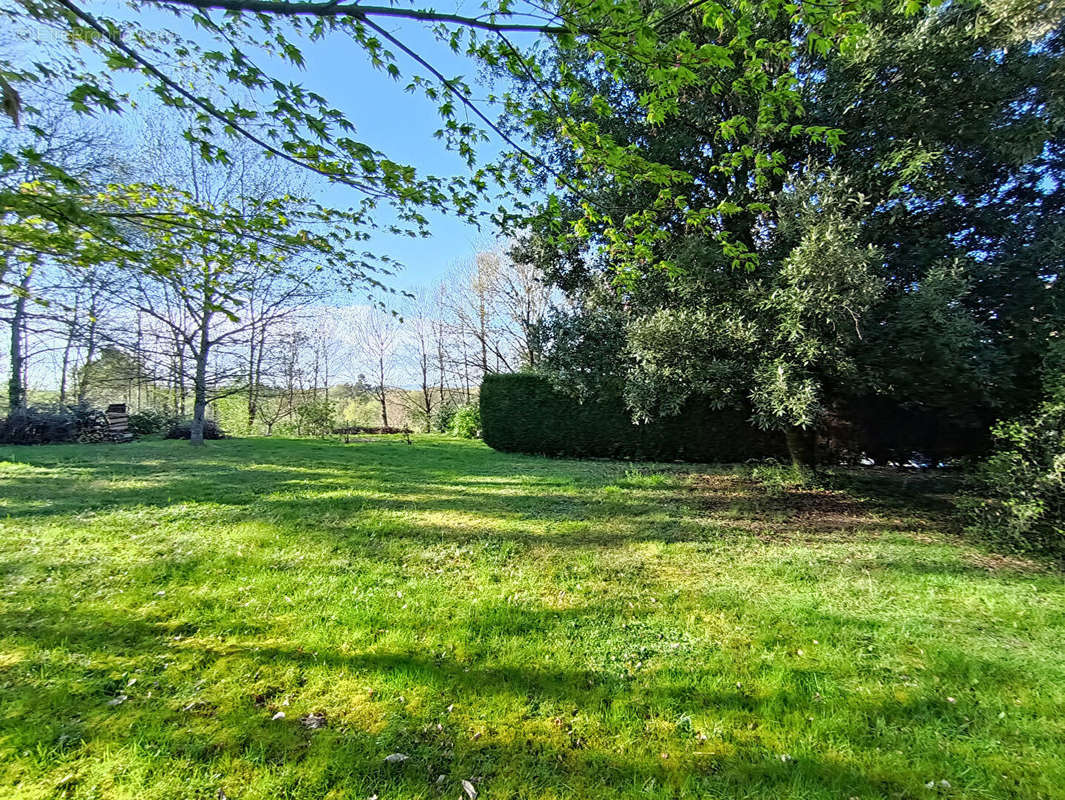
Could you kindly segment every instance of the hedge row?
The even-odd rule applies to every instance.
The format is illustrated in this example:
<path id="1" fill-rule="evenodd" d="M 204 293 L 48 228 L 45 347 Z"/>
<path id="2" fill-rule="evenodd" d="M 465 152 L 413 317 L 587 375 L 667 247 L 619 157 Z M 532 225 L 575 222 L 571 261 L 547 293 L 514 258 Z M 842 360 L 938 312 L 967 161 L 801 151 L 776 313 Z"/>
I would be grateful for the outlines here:
<path id="1" fill-rule="evenodd" d="M 743 412 L 712 409 L 705 400 L 691 400 L 680 415 L 640 425 L 634 424 L 620 397 L 581 403 L 555 390 L 546 378 L 524 374 L 486 375 L 481 387 L 480 396 L 483 440 L 496 450 L 551 455 L 649 460 L 680 460 L 698 462 L 736 462 L 765 457 L 787 458 L 786 446 L 780 434 L 760 431 L 751 426 Z"/>

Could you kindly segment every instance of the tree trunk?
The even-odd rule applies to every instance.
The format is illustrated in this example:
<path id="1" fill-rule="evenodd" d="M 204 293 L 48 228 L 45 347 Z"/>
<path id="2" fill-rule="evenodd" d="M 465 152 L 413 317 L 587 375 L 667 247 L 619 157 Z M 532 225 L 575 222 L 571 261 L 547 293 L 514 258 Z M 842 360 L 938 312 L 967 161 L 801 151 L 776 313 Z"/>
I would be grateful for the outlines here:
<path id="1" fill-rule="evenodd" d="M 193 417 L 190 426 L 190 444 L 194 446 L 202 446 L 204 442 L 204 425 L 206 410 L 207 378 L 206 376 L 210 344 L 209 335 L 210 313 L 205 313 L 200 334 L 199 348 L 195 355 L 196 359 L 195 366 Z"/>
<path id="2" fill-rule="evenodd" d="M 190 427 L 190 444 L 197 446 L 204 445 L 204 426 L 206 407 L 206 359 L 202 353 L 197 354 L 194 387 L 194 396 L 193 415 Z"/>
<path id="3" fill-rule="evenodd" d="M 11 322 L 10 351 L 10 374 L 8 388 L 8 397 L 9 413 L 25 408 L 26 392 L 23 380 L 23 369 L 24 355 L 22 345 L 22 327 L 25 319 L 26 297 L 20 294 L 16 301 Z"/>
<path id="4" fill-rule="evenodd" d="M 255 422 L 257 421 L 260 407 L 260 400 L 262 396 L 262 367 L 266 344 L 266 334 L 265 330 L 260 329 L 258 344 L 256 349 L 256 353 L 253 372 L 253 383 L 255 402 L 249 408 L 249 433 L 253 432 Z"/>
<path id="5" fill-rule="evenodd" d="M 24 409 L 26 405 L 26 384 L 24 379 L 25 367 L 25 353 L 23 345 L 23 334 L 27 313 L 28 291 L 33 272 L 32 267 L 27 267 L 19 284 L 20 291 L 17 296 L 11 320 L 10 355 L 10 372 L 8 390 L 9 413 L 17 410 Z"/>
<path id="6" fill-rule="evenodd" d="M 88 402 L 87 396 L 90 386 L 90 374 L 92 363 L 96 350 L 96 336 L 97 326 L 95 310 L 96 308 L 95 301 L 91 301 L 89 309 L 89 322 L 86 332 L 86 354 L 85 363 L 79 383 L 77 401 L 80 406 Z"/>
<path id="7" fill-rule="evenodd" d="M 465 388 L 465 398 L 467 403 L 469 403 L 471 399 L 471 390 L 469 370 L 469 363 L 465 341 L 463 343 L 463 364 Z"/>
<path id="8" fill-rule="evenodd" d="M 60 405 L 65 405 L 67 398 L 68 376 L 70 368 L 71 357 L 77 332 L 80 294 L 75 294 L 72 319 L 68 327 L 68 334 L 64 345 L 61 368 L 59 399 Z"/>
<path id="9" fill-rule="evenodd" d="M 179 416 L 183 418 L 187 415 L 187 394 L 185 378 L 186 360 L 186 356 L 185 352 L 186 348 L 184 341 L 177 340 L 176 349 L 176 392 Z"/>
<path id="10" fill-rule="evenodd" d="M 425 433 L 431 433 L 432 413 L 434 407 L 431 392 L 431 388 L 424 384 L 423 389 L 423 398 L 426 411 L 425 424 Z"/>
<path id="11" fill-rule="evenodd" d="M 385 383 L 385 370 L 384 359 L 382 356 L 379 360 L 380 400 L 382 411 L 382 421 L 383 427 L 388 427 L 387 407 L 387 387 Z"/>
<path id="12" fill-rule="evenodd" d="M 429 373 L 429 363 L 428 350 L 423 346 L 421 355 L 422 391 L 423 402 L 426 416 L 425 421 L 425 433 L 431 433 L 431 416 L 433 408 L 432 395 L 431 388 L 428 377 Z"/>
<path id="13" fill-rule="evenodd" d="M 441 352 L 440 357 L 439 380 L 439 404 L 442 405 L 445 401 L 445 364 L 443 355 Z"/>
<path id="14" fill-rule="evenodd" d="M 61 373 L 59 391 L 59 403 L 61 406 L 66 405 L 67 387 L 67 383 L 72 345 L 72 339 L 68 338 L 64 345 L 61 367 Z"/>
<path id="15" fill-rule="evenodd" d="M 811 429 L 805 429 L 795 426 L 785 429 L 784 433 L 792 465 L 796 467 L 816 467 L 815 440 L 815 432 Z"/>
<path id="16" fill-rule="evenodd" d="M 137 311 L 137 326 L 135 347 L 136 367 L 136 409 L 138 412 L 143 409 L 144 405 L 145 383 L 147 369 L 143 351 L 143 335 L 142 318 L 140 310 Z"/>
<path id="17" fill-rule="evenodd" d="M 256 424 L 258 411 L 257 400 L 254 389 L 249 389 L 249 398 L 247 412 L 247 416 L 248 420 L 247 425 L 247 432 L 250 436 L 253 433 L 255 424 Z"/>
<path id="18" fill-rule="evenodd" d="M 254 319 L 251 326 L 249 341 L 248 373 L 247 426 L 247 432 L 250 436 L 253 431 L 257 415 L 256 364 L 257 332 Z"/>

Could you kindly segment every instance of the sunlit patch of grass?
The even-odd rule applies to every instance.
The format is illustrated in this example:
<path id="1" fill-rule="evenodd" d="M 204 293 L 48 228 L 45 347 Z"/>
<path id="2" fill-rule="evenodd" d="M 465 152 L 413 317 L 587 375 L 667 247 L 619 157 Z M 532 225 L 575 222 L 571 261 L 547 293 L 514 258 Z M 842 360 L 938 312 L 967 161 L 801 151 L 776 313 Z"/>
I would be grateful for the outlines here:
<path id="1" fill-rule="evenodd" d="M 618 480 L 615 485 L 622 488 L 671 488 L 675 485 L 676 475 L 663 472 L 656 472 L 635 468 L 631 468 L 625 471 L 624 477 Z"/>
<path id="2" fill-rule="evenodd" d="M 867 472 L 794 479 L 782 470 L 561 461 L 497 454 L 475 442 L 420 437 L 355 443 L 255 440 L 213 441 L 199 451 L 179 442 L 0 449 L 0 796 L 7 798 L 420 798 L 459 797 L 466 779 L 486 798 L 827 798 L 1055 798 L 1065 784 L 1065 582 L 1056 564 L 1005 558 L 962 540 L 943 506 L 950 483 Z"/>

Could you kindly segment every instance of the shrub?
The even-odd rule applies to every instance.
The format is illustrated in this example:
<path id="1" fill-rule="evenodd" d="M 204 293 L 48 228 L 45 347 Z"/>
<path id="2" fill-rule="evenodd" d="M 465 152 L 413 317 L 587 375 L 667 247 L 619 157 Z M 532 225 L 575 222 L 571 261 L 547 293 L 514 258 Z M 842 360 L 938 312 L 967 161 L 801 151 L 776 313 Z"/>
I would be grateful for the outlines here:
<path id="1" fill-rule="evenodd" d="M 770 457 L 787 458 L 787 452 L 781 434 L 756 430 L 742 411 L 713 409 L 706 399 L 695 399 L 688 402 L 679 415 L 640 425 L 634 425 L 621 397 L 613 396 L 580 402 L 554 389 L 546 378 L 531 374 L 487 375 L 481 387 L 480 406 L 484 441 L 495 449 L 551 455 L 715 462 L 731 462 Z"/>
<path id="2" fill-rule="evenodd" d="M 304 435 L 317 436 L 321 437 L 329 434 L 334 427 L 334 409 L 332 403 L 326 400 L 313 400 L 302 404 L 295 409 L 298 420 L 298 429 Z"/>
<path id="3" fill-rule="evenodd" d="M 457 437 L 469 439 L 480 438 L 482 425 L 479 405 L 471 403 L 456 407 L 451 417 L 448 432 Z"/>
<path id="4" fill-rule="evenodd" d="M 165 435 L 166 439 L 191 439 L 191 419 L 186 419 L 174 422 Z M 216 421 L 211 419 L 204 419 L 204 439 L 212 439 L 214 440 L 226 438 L 226 435 Z"/>
<path id="5" fill-rule="evenodd" d="M 978 487 L 985 499 L 969 501 L 970 530 L 999 544 L 1019 550 L 1044 550 L 1065 552 L 1065 391 L 1059 389 L 1027 419 L 999 423 L 992 430 L 996 445 L 994 452 L 978 469 L 976 475 Z"/>
<path id="6" fill-rule="evenodd" d="M 128 414 L 128 422 L 130 431 L 138 435 L 149 435 L 166 432 L 175 423 L 175 419 L 170 413 L 157 409 L 147 408 Z"/>
<path id="7" fill-rule="evenodd" d="M 431 424 L 431 431 L 438 433 L 450 433 L 452 421 L 456 412 L 463 404 L 455 401 L 449 398 L 434 409 L 432 413 Z"/>
<path id="8" fill-rule="evenodd" d="M 763 463 L 744 469 L 747 475 L 770 494 L 783 494 L 792 490 L 810 487 L 818 487 L 824 485 L 824 476 L 804 467 L 767 463 Z"/>

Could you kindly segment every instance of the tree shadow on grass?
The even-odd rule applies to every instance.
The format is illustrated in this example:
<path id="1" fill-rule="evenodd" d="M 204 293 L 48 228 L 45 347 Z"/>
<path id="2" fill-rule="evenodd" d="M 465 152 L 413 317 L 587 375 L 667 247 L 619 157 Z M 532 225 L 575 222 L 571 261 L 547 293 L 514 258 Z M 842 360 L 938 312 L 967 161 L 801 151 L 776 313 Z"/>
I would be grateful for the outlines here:
<path id="1" fill-rule="evenodd" d="M 465 657 L 371 648 L 356 652 L 309 651 L 293 643 L 280 644 L 267 627 L 249 627 L 236 639 L 216 639 L 212 630 L 166 614 L 135 616 L 71 608 L 42 585 L 31 607 L 0 613 L 0 632 L 7 641 L 34 648 L 28 663 L 6 660 L 0 667 L 6 698 L 0 736 L 69 757 L 120 749 L 134 739 L 162 770 L 188 770 L 190 761 L 209 771 L 228 776 L 235 763 L 301 767 L 300 786 L 324 793 L 335 790 L 422 796 L 435 790 L 437 775 L 451 788 L 462 778 L 478 778 L 486 796 L 590 795 L 617 796 L 914 796 L 919 784 L 911 774 L 890 775 L 856 765 L 877 761 L 886 730 L 943 737 L 954 727 L 966 738 L 970 719 L 938 693 L 935 702 L 920 694 L 905 700 L 847 692 L 847 678 L 826 667 L 793 666 L 774 688 L 722 684 L 720 664 L 693 663 L 634 677 L 597 666 L 556 668 L 548 657 L 534 666 L 510 663 L 487 654 Z M 300 689 L 314 674 L 330 683 L 354 678 L 371 687 L 390 680 L 393 694 L 373 701 L 380 711 L 350 710 L 318 695 L 301 704 Z M 557 642 L 572 621 L 612 614 L 609 608 L 516 609 L 509 633 Z M 990 659 L 960 651 L 946 656 L 965 661 L 965 674 L 980 675 L 985 688 L 1023 686 L 1031 680 L 1022 663 Z M 809 714 L 824 741 L 849 740 L 849 756 L 818 752 L 792 738 L 781 718 Z M 631 741 L 640 719 L 682 720 L 685 714 L 721 722 L 707 743 L 679 724 L 675 733 L 647 732 L 643 740 Z M 516 702 L 526 709 L 522 717 L 472 733 L 481 708 L 511 707 Z M 844 639 L 876 628 L 876 620 L 837 616 L 827 622 Z M 476 639 L 478 629 L 498 629 L 490 610 L 472 614 L 462 639 Z M 436 701 L 410 711 L 396 702 L 394 693 L 413 690 Z M 815 688 L 825 692 L 824 702 L 845 704 L 847 720 L 823 719 Z M 309 730 L 300 717 L 327 702 L 325 729 Z M 240 693 L 212 692 L 211 679 L 242 680 Z M 630 735 L 616 746 L 618 707 Z M 411 756 L 403 765 L 387 765 L 383 759 L 391 751 Z M 293 706 L 280 705 L 286 694 L 295 695 Z M 458 703 L 458 718 L 443 706 Z"/>
<path id="2" fill-rule="evenodd" d="M 410 652 L 309 652 L 293 645 L 220 642 L 179 622 L 89 614 L 55 604 L 0 615 L 0 631 L 39 650 L 40 664 L 3 663 L 0 672 L 7 698 L 0 731 L 19 746 L 59 752 L 74 760 L 82 753 L 117 752 L 134 740 L 162 771 L 197 768 L 227 776 L 236 765 L 301 766 L 299 781 L 308 798 L 335 790 L 423 797 L 436 787 L 439 774 L 454 789 L 461 778 L 477 779 L 486 796 L 536 797 L 539 792 L 564 796 L 783 796 L 912 796 L 918 785 L 912 776 L 872 774 L 851 758 L 819 753 L 795 741 L 790 753 L 773 750 L 783 729 L 773 731 L 783 713 L 804 714 L 814 709 L 809 684 L 831 682 L 831 674 L 794 682 L 770 691 L 696 687 L 714 685 L 719 673 L 712 667 L 693 665 L 682 678 L 666 671 L 635 682 L 601 670 L 518 666 L 487 658 L 459 660 Z M 311 674 L 337 681 L 354 676 L 373 686 L 388 678 L 437 701 L 410 710 L 390 695 L 369 702 L 382 708 L 348 710 L 334 698 L 312 697 L 307 703 L 329 703 L 324 729 L 312 730 L 300 718 L 316 707 L 300 702 L 300 688 Z M 900 730 L 938 727 L 951 707 L 932 709 L 919 698 L 904 702 L 850 697 L 852 716 L 883 721 Z M 640 731 L 639 719 L 676 718 L 679 711 L 721 721 L 723 728 L 704 741 L 690 728 L 644 734 L 644 739 L 617 745 L 618 722 L 609 715 L 625 705 L 629 730 Z M 498 699 L 523 705 L 526 713 L 473 735 L 481 707 L 498 707 Z M 529 610 L 531 627 L 549 629 L 588 611 Z M 216 693 L 207 681 L 220 665 L 231 678 L 246 680 L 239 694 Z M 881 742 L 872 731 L 853 745 L 872 754 Z M 410 756 L 403 764 L 388 765 L 383 758 L 394 751 Z M 991 679 L 1023 681 L 1023 676 L 985 670 Z M 833 730 L 831 721 L 821 723 L 830 740 L 848 732 Z M 746 722 L 744 737 L 731 735 L 739 721 Z M 292 706 L 280 706 L 286 694 L 295 695 Z M 284 719 L 273 719 L 280 707 L 288 711 Z M 443 706 L 457 703 L 457 716 Z M 751 732 L 769 728 L 765 739 Z"/>
<path id="3" fill-rule="evenodd" d="M 572 462 L 502 454 L 469 446 L 457 457 L 435 445 L 368 444 L 351 446 L 293 440 L 277 443 L 224 442 L 199 452 L 171 442 L 77 450 L 89 456 L 63 459 L 64 448 L 6 448 L 0 455 L 38 469 L 19 470 L 0 478 L 4 513 L 10 521 L 60 519 L 73 514 L 103 514 L 136 510 L 160 517 L 185 518 L 191 507 L 202 507 L 210 524 L 228 526 L 250 521 L 289 527 L 315 537 L 335 548 L 388 559 L 392 543 L 457 544 L 490 539 L 522 548 L 603 549 L 644 542 L 695 543 L 750 537 L 767 543 L 814 544 L 857 542 L 942 528 L 938 519 L 928 523 L 912 513 L 899 514 L 876 499 L 859 499 L 840 491 L 802 489 L 774 493 L 734 473 L 680 473 L 681 484 L 626 487 L 633 469 L 627 462 Z M 1025 564 L 966 565 L 943 558 L 919 565 L 898 561 L 896 569 L 952 573 L 1024 572 Z M 869 480 L 897 489 L 900 482 L 914 480 L 878 474 Z M 365 522 L 370 518 L 389 538 L 367 538 Z M 943 487 L 940 480 L 919 479 L 923 491 L 931 495 Z"/>
<path id="4" fill-rule="evenodd" d="M 597 604 L 567 608 L 463 606 L 447 632 L 467 655 L 402 651 L 368 640 L 348 651 L 304 648 L 299 635 L 264 617 L 229 615 L 222 622 L 199 610 L 164 605 L 120 614 L 101 600 L 71 596 L 50 579 L 110 569 L 108 551 L 61 562 L 50 550 L 10 550 L 1 565 L 6 581 L 27 576 L 0 615 L 6 648 L 0 660 L 0 745 L 6 753 L 46 752 L 69 764 L 129 747 L 161 773 L 252 774 L 262 766 L 276 773 L 299 765 L 286 789 L 293 796 L 435 797 L 438 774 L 450 794 L 459 794 L 458 780 L 480 777 L 483 796 L 914 797 L 928 776 L 878 771 L 885 726 L 897 741 L 910 729 L 955 742 L 972 735 L 959 709 L 918 693 L 906 700 L 842 691 L 855 673 L 794 662 L 775 684 L 733 686 L 734 679 L 785 658 L 763 643 L 666 665 L 656 637 L 647 656 L 641 631 L 621 630 L 619 619 L 641 619 L 645 609 L 623 607 L 623 597 L 636 565 L 617 572 L 618 591 Z M 183 520 L 199 504 L 212 531 L 248 521 L 314 541 L 351 558 L 320 569 L 345 570 L 357 559 L 402 560 L 433 545 L 507 544 L 515 554 L 615 550 L 642 543 L 719 543 L 730 538 L 767 546 L 868 541 L 912 530 L 913 519 L 843 495 L 779 496 L 742 482 L 678 488 L 629 479 L 627 463 L 567 462 L 503 455 L 469 446 L 458 459 L 445 448 L 401 444 L 335 445 L 295 442 L 267 446 L 233 442 L 195 452 L 178 443 L 134 449 L 102 448 L 65 461 L 61 448 L 4 450 L 1 457 L 38 469 L 15 469 L 0 480 L 8 523 L 28 532 L 49 521 L 139 508 L 147 521 L 169 514 Z M 834 567 L 860 576 L 874 570 L 997 581 L 1000 576 L 937 553 L 923 559 L 895 558 L 890 550 Z M 970 638 L 959 636 L 952 652 L 939 653 L 994 693 L 1032 682 L 1023 657 L 993 658 L 963 651 Z M 216 552 L 210 536 L 202 549 L 177 554 L 144 546 L 132 568 L 164 584 L 238 556 Z M 426 707 L 406 707 L 391 693 L 372 700 L 332 696 L 327 688 L 354 682 L 434 698 Z M 854 616 L 819 620 L 814 613 L 803 625 L 824 626 L 855 643 L 885 622 Z M 850 741 L 849 756 L 817 751 L 783 721 L 791 714 L 815 718 L 820 742 Z M 789 621 L 738 596 L 715 610 L 750 614 L 750 623 L 771 632 Z M 531 664 L 506 661 L 507 643 L 544 643 Z M 702 743 L 678 722 L 689 714 L 721 727 Z M 821 717 L 811 697 L 819 691 L 843 706 L 840 718 Z M 326 727 L 312 731 L 300 720 L 325 703 Z M 643 668 L 610 660 L 618 650 L 639 650 Z M 647 574 L 647 591 L 665 592 L 666 578 Z M 383 762 L 390 751 L 411 756 L 399 766 Z M 300 564 L 269 563 L 261 571 L 300 569 Z M 501 708 L 514 712 L 499 724 L 490 715 Z M 410 613 L 397 626 L 425 625 Z M 242 786 L 217 785 L 235 799 Z"/>

